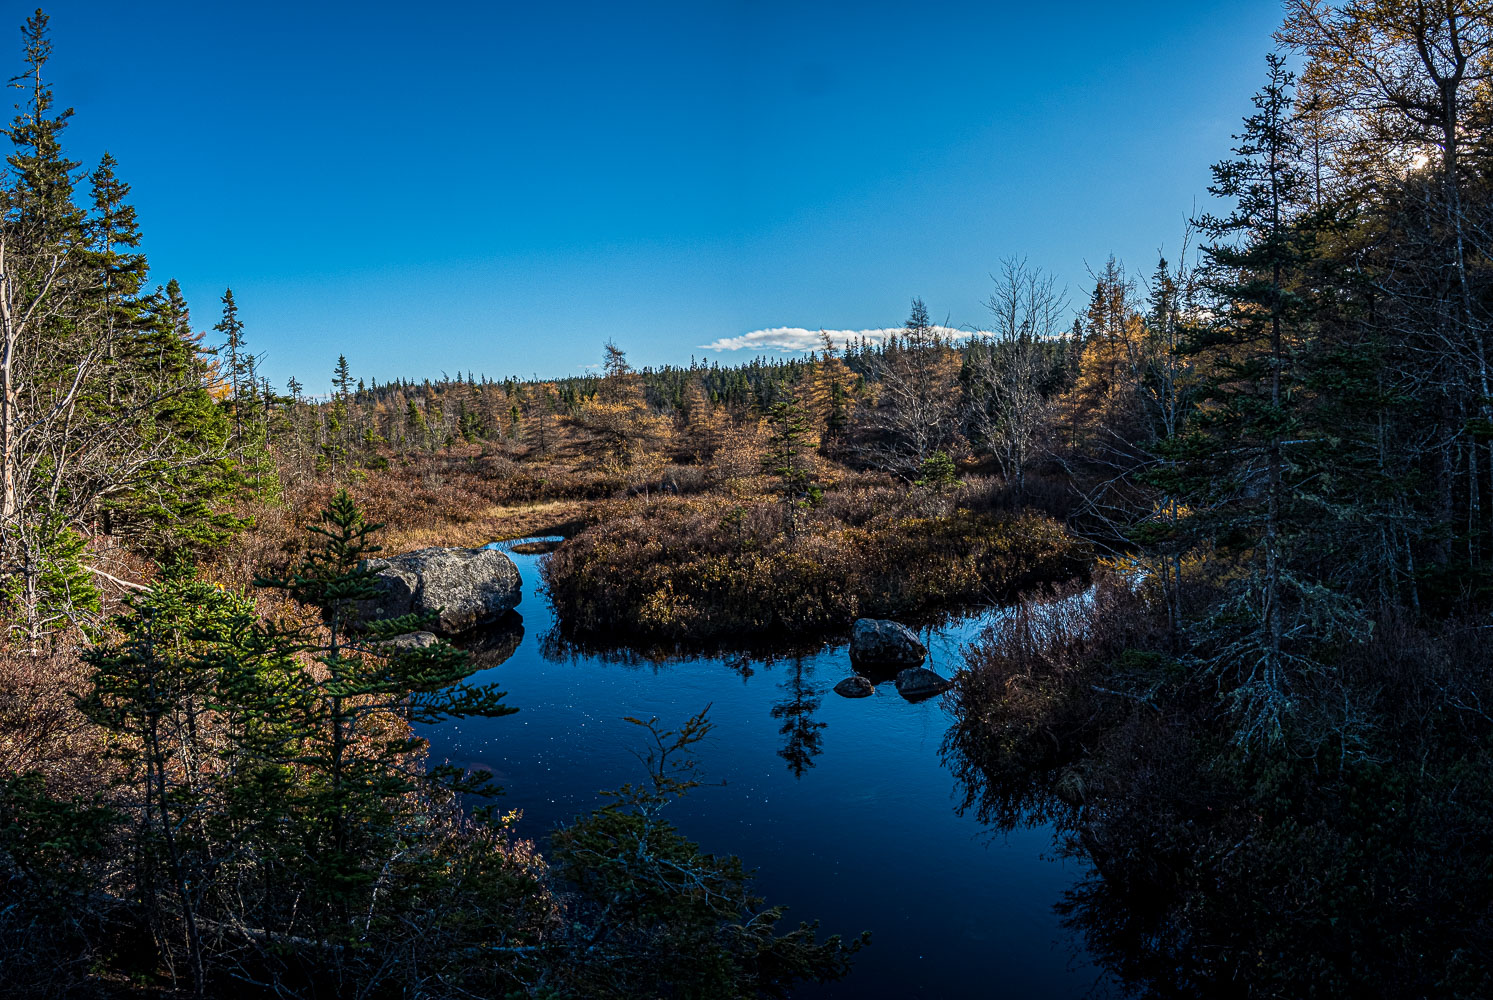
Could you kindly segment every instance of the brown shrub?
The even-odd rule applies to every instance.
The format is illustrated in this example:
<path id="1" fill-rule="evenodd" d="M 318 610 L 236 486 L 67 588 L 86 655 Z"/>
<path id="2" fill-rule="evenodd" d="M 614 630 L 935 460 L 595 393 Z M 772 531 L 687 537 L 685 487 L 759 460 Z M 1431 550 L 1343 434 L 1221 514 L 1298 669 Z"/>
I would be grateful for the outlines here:
<path id="1" fill-rule="evenodd" d="M 962 808 L 975 811 L 982 821 L 1005 829 L 1022 822 L 1071 818 L 1065 807 L 1087 799 L 1086 785 L 1095 780 L 1086 765 L 1093 747 L 1131 719 L 1148 728 L 1159 720 L 1161 709 L 1147 697 L 1155 687 L 1161 662 L 1127 660 L 1126 651 L 1143 641 L 1153 648 L 1160 618 L 1130 583 L 1102 569 L 1090 588 L 1070 587 L 1056 599 L 1024 597 L 965 650 L 966 668 L 958 673 L 948 700 L 956 721 L 944 739 L 943 755 L 964 793 Z"/>
<path id="2" fill-rule="evenodd" d="M 1039 584 L 1070 579 L 1087 571 L 1088 552 L 1056 523 L 1037 516 L 1000 516 L 960 509 L 948 498 L 899 496 L 884 486 L 853 482 L 800 519 L 796 533 L 786 533 L 783 506 L 759 498 L 735 504 L 726 499 L 651 498 L 613 507 L 609 517 L 557 549 L 543 571 L 564 624 L 577 633 L 619 632 L 656 639 L 703 641 L 752 633 L 791 634 L 836 629 L 863 615 L 919 616 L 967 605 L 992 603 Z"/>
<path id="3" fill-rule="evenodd" d="M 102 753 L 103 733 L 89 723 L 75 707 L 71 692 L 82 690 L 86 669 L 72 645 L 52 651 L 34 653 L 13 649 L 0 650 L 0 774 L 40 773 L 54 794 L 67 795 L 91 793 L 102 788 L 107 780 Z"/>

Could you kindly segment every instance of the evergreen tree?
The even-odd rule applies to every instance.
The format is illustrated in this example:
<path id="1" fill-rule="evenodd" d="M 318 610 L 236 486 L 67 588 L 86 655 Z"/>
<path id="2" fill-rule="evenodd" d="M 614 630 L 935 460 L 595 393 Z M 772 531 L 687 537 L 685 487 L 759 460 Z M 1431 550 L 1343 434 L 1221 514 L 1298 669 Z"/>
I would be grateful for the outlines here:
<path id="1" fill-rule="evenodd" d="M 235 437 L 242 436 L 241 419 L 238 410 L 239 386 L 243 365 L 243 336 L 244 326 L 238 315 L 238 311 L 232 290 L 228 288 L 222 298 L 222 318 L 213 328 L 224 337 L 224 349 L 227 357 L 226 372 L 220 372 L 220 378 L 226 377 L 229 404 L 233 414 Z"/>
<path id="2" fill-rule="evenodd" d="M 787 996 L 797 981 L 824 982 L 841 979 L 849 970 L 849 959 L 870 939 L 868 934 L 847 945 L 837 935 L 817 942 L 816 925 L 803 924 L 783 935 L 775 932 L 784 908 L 762 906 L 763 901 L 751 894 L 739 858 L 705 855 L 662 816 L 668 804 L 698 785 L 691 748 L 707 736 L 711 727 L 704 711 L 675 731 L 661 729 L 656 720 L 628 719 L 648 732 L 648 783 L 624 786 L 613 794 L 614 802 L 554 833 L 550 858 L 559 876 L 575 888 L 577 920 L 553 953 L 567 992 L 580 997 L 621 998 L 668 994 L 707 997 Z"/>
<path id="3" fill-rule="evenodd" d="M 849 430 L 855 403 L 855 377 L 844 361 L 829 335 L 821 332 L 822 349 L 817 360 L 812 363 L 812 398 L 810 402 L 817 422 L 821 428 L 821 450 L 832 451 L 844 438 Z"/>
<path id="4" fill-rule="evenodd" d="M 52 92 L 42 73 L 51 53 L 46 17 L 38 12 L 22 31 L 28 72 L 17 81 L 28 95 L 8 133 L 14 148 L 0 193 L 0 359 L 0 565 L 10 579 L 4 589 L 5 615 L 39 641 L 44 622 L 90 624 L 91 588 L 78 588 L 72 614 L 46 614 L 46 579 L 68 579 L 86 572 L 86 549 L 70 540 L 102 533 L 123 535 L 145 551 L 159 551 L 192 536 L 220 538 L 237 525 L 221 511 L 235 484 L 218 436 L 220 427 L 203 391 L 204 371 L 187 323 L 185 304 L 174 284 L 164 295 L 141 294 L 147 270 L 127 184 L 119 178 L 113 158 L 106 155 L 91 176 L 91 213 L 72 204 L 74 163 L 64 157 L 60 138 L 71 112 L 54 113 Z"/>
<path id="5" fill-rule="evenodd" d="M 365 562 L 380 549 L 369 537 L 382 526 L 366 522 L 347 492 L 341 491 L 309 530 L 320 542 L 287 577 L 259 579 L 259 585 L 278 589 L 320 614 L 326 628 L 322 636 L 272 628 L 257 639 L 258 652 L 245 656 L 242 713 L 253 716 L 256 698 L 271 698 L 259 713 L 270 720 L 288 717 L 289 732 L 263 740 L 256 751 L 266 765 L 295 766 L 304 776 L 292 802 L 305 839 L 288 876 L 312 894 L 305 899 L 327 936 L 355 941 L 362 932 L 353 917 L 366 910 L 379 890 L 380 870 L 408 833 L 413 793 L 424 779 L 457 792 L 494 791 L 485 781 L 437 767 L 422 780 L 418 766 L 423 740 L 388 733 L 402 724 L 428 724 L 452 717 L 498 717 L 515 712 L 494 685 L 471 686 L 465 680 L 475 671 L 468 654 L 444 643 L 418 649 L 386 642 L 428 624 L 417 615 L 366 621 L 360 604 L 378 596 L 377 572 Z M 279 680 L 265 684 L 264 662 L 279 670 Z M 303 657 L 317 663 L 315 671 L 300 666 Z"/>
<path id="6" fill-rule="evenodd" d="M 145 256 L 137 252 L 141 237 L 134 209 L 126 200 L 130 189 L 114 172 L 118 162 L 106 152 L 90 178 L 94 209 L 87 226 L 91 265 L 96 274 L 98 307 L 102 315 L 99 323 L 110 363 L 114 362 L 120 327 L 133 325 L 137 318 L 136 300 L 146 276 Z M 111 378 L 109 387 L 110 405 L 117 403 L 115 389 L 116 379 Z"/>
<path id="7" fill-rule="evenodd" d="M 186 307 L 174 280 L 166 290 L 140 302 L 136 328 L 121 348 L 129 364 L 151 373 L 150 381 L 130 383 L 127 401 L 137 414 L 134 441 L 137 477 L 104 490 L 98 502 L 111 530 L 156 555 L 180 546 L 200 548 L 220 543 L 248 523 L 230 510 L 246 485 L 241 466 L 230 457 L 231 419 L 216 403 L 209 388 L 210 370 L 190 330 Z M 258 473 L 267 461 L 262 442 L 253 466 Z"/>
<path id="8" fill-rule="evenodd" d="M 874 382 L 875 406 L 862 408 L 859 451 L 874 465 L 912 481 L 918 474 L 923 461 L 936 451 L 949 448 L 956 430 L 958 358 L 936 332 L 922 299 L 914 299 L 901 342 L 888 343 L 874 362 L 871 378 Z"/>
<path id="9" fill-rule="evenodd" d="M 1254 98 L 1256 113 L 1247 118 L 1235 159 L 1215 165 L 1212 192 L 1237 204 L 1227 217 L 1204 217 L 1201 228 L 1214 239 L 1207 247 L 1208 279 L 1217 304 L 1216 320 L 1197 332 L 1187 349 L 1205 354 L 1210 373 L 1200 391 L 1206 402 L 1180 446 L 1196 519 L 1251 556 L 1253 569 L 1211 621 L 1212 638 L 1203 644 L 1209 670 L 1217 675 L 1239 717 L 1238 738 L 1244 742 L 1275 742 L 1285 737 L 1297 705 L 1292 689 L 1317 667 L 1317 648 L 1354 632 L 1353 609 L 1317 582 L 1296 573 L 1293 558 L 1305 527 L 1301 514 L 1302 469 L 1290 453 L 1310 431 L 1302 419 L 1302 359 L 1309 350 L 1319 307 L 1311 284 L 1300 280 L 1318 252 L 1324 218 L 1313 208 L 1291 115 L 1293 79 L 1280 56 L 1271 54 L 1265 88 Z"/>
<path id="10" fill-rule="evenodd" d="M 204 719 L 214 695 L 213 651 L 224 644 L 230 619 L 253 613 L 251 602 L 195 579 L 185 564 L 177 563 L 145 594 L 126 600 L 126 613 L 116 618 L 120 641 L 91 650 L 85 657 L 94 668 L 79 706 L 92 722 L 125 738 L 115 744 L 129 803 L 139 817 L 134 827 L 137 884 L 146 891 L 146 918 L 159 937 L 170 922 L 167 910 L 179 915 L 184 950 L 195 996 L 204 994 L 204 957 L 198 915 L 202 894 L 214 875 L 208 859 L 212 853 L 202 817 L 208 794 L 202 769 L 207 753 Z M 175 948 L 168 940 L 159 944 L 168 957 Z"/>
<path id="11" fill-rule="evenodd" d="M 25 72 L 12 82 L 27 95 L 8 133 L 15 150 L 8 158 L 15 180 L 8 206 L 14 214 L 15 233 L 23 243 L 39 248 L 75 248 L 82 236 L 83 216 L 73 200 L 73 175 L 79 164 L 64 157 L 61 137 L 74 111 L 70 108 L 53 113 L 55 98 L 43 72 L 52 54 L 48 16 L 39 8 L 22 27 Z"/>
<path id="12" fill-rule="evenodd" d="M 790 536 L 797 533 L 797 512 L 818 498 L 819 492 L 814 483 L 810 456 L 815 445 L 812 429 L 806 410 L 796 396 L 791 394 L 771 405 L 766 419 L 770 432 L 768 451 L 763 459 L 763 468 L 777 479 L 777 490 L 784 506 L 786 528 Z"/>
<path id="13" fill-rule="evenodd" d="M 578 421 L 601 440 L 612 462 L 620 467 L 632 464 L 642 446 L 661 437 L 664 429 L 661 421 L 651 413 L 646 398 L 642 379 L 626 361 L 625 353 L 609 340 L 605 345 L 604 374 L 593 397 L 582 406 Z"/>
<path id="14" fill-rule="evenodd" d="M 349 398 L 351 394 L 352 378 L 349 365 L 345 355 L 339 355 L 333 374 L 332 382 L 336 396 L 345 400 Z"/>

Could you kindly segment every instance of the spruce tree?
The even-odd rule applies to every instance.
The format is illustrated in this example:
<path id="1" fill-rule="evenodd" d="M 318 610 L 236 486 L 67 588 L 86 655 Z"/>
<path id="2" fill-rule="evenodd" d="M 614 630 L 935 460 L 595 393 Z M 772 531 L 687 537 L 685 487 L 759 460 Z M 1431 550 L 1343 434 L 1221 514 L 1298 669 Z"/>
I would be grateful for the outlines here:
<path id="1" fill-rule="evenodd" d="M 818 498 L 819 491 L 814 485 L 810 456 L 815 445 L 812 427 L 805 407 L 791 394 L 771 405 L 767 417 L 770 434 L 768 450 L 763 459 L 763 468 L 777 479 L 777 490 L 784 507 L 786 530 L 791 537 L 796 534 L 798 512 Z"/>
<path id="2" fill-rule="evenodd" d="M 116 175 L 117 161 L 106 152 L 90 178 L 93 209 L 86 226 L 90 263 L 97 286 L 94 293 L 98 298 L 99 323 L 109 361 L 114 363 L 121 329 L 135 324 L 138 313 L 137 298 L 145 279 L 147 269 L 144 255 L 137 252 L 141 237 L 134 209 L 126 200 L 131 188 Z M 109 402 L 117 403 L 116 378 L 110 377 Z"/>
<path id="3" fill-rule="evenodd" d="M 209 756 L 206 716 L 215 697 L 214 653 L 230 638 L 229 621 L 253 614 L 252 602 L 197 579 L 184 563 L 174 563 L 149 591 L 126 600 L 126 612 L 114 619 L 121 638 L 84 655 L 92 669 L 88 688 L 77 704 L 90 721 L 125 738 L 112 744 L 125 794 L 119 801 L 135 809 L 138 819 L 132 827 L 137 884 L 144 894 L 145 916 L 157 936 L 168 969 L 177 946 L 165 927 L 179 919 L 180 947 L 190 973 L 194 995 L 202 996 L 205 982 L 203 947 L 198 918 L 204 894 L 213 880 L 211 838 L 205 834 L 211 795 L 202 766 Z"/>
<path id="4" fill-rule="evenodd" d="M 74 112 L 69 108 L 55 113 L 53 92 L 43 73 L 52 53 L 48 16 L 38 8 L 22 28 L 25 71 L 12 82 L 27 95 L 7 133 L 16 149 L 7 159 L 16 177 L 11 199 L 16 235 L 36 248 L 72 248 L 81 241 L 83 217 L 73 200 L 73 175 L 79 164 L 64 157 L 60 138 Z"/>
<path id="5" fill-rule="evenodd" d="M 475 671 L 468 654 L 445 643 L 418 649 L 387 642 L 394 637 L 415 631 L 429 622 L 415 614 L 387 620 L 365 620 L 360 603 L 378 596 L 377 574 L 365 561 L 380 549 L 370 538 L 382 525 L 368 523 L 346 491 L 340 491 L 308 530 L 320 541 L 287 576 L 260 578 L 258 585 L 280 590 L 319 614 L 325 627 L 319 635 L 273 628 L 260 642 L 284 668 L 284 690 L 274 692 L 278 702 L 303 706 L 297 729 L 271 757 L 304 771 L 307 777 L 296 799 L 308 841 L 297 863 L 313 894 L 307 902 L 322 907 L 327 935 L 356 937 L 361 931 L 347 920 L 368 906 L 382 866 L 408 832 L 410 795 L 425 780 L 454 791 L 494 791 L 488 785 L 440 767 L 422 777 L 418 763 L 424 743 L 419 737 L 389 734 L 401 725 L 428 724 L 451 718 L 504 716 L 514 712 L 495 685 L 469 685 L 466 679 Z M 289 666 L 307 657 L 318 665 L 314 671 Z"/>
<path id="6" fill-rule="evenodd" d="M 1267 57 L 1267 79 L 1236 147 L 1237 158 L 1214 166 L 1213 194 L 1236 202 L 1229 216 L 1202 218 L 1210 290 L 1217 304 L 1215 320 L 1195 332 L 1186 349 L 1203 357 L 1210 373 L 1199 390 L 1205 403 L 1175 452 L 1185 458 L 1183 474 L 1196 522 L 1208 526 L 1216 539 L 1249 557 L 1252 570 L 1204 630 L 1207 668 L 1217 674 L 1238 717 L 1240 742 L 1274 742 L 1284 738 L 1299 704 L 1292 690 L 1316 667 L 1315 648 L 1354 631 L 1353 610 L 1292 566 L 1306 527 L 1302 519 L 1303 470 L 1292 452 L 1313 435 L 1303 416 L 1303 359 L 1311 347 L 1319 305 L 1313 284 L 1302 280 L 1318 252 L 1325 219 L 1313 206 L 1292 121 L 1292 76 L 1278 55 Z M 1315 626 L 1304 631 L 1296 626 L 1309 618 Z"/>

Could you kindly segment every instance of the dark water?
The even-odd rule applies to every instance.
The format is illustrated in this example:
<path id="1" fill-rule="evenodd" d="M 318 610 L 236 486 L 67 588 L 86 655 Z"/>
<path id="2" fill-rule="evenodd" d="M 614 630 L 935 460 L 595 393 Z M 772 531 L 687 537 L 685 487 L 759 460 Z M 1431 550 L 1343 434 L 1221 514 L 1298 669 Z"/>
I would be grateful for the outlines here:
<path id="1" fill-rule="evenodd" d="M 657 664 L 621 655 L 592 656 L 546 643 L 554 618 L 540 581 L 537 555 L 514 555 L 525 582 L 522 641 L 507 659 L 473 679 L 498 682 L 520 714 L 495 720 L 458 720 L 427 729 L 434 758 L 489 768 L 508 791 L 500 805 L 524 810 L 521 832 L 542 842 L 546 831 L 602 804 L 598 791 L 645 777 L 633 751 L 642 747 L 641 730 L 623 721 L 625 716 L 656 717 L 671 728 L 708 705 L 715 728 L 698 753 L 707 784 L 670 807 L 670 819 L 708 852 L 738 854 L 757 874 L 758 894 L 790 908 L 783 927 L 818 918 L 823 931 L 854 935 L 869 929 L 874 937 L 843 984 L 803 990 L 804 996 L 875 998 L 989 996 L 1085 997 L 1110 992 L 1073 933 L 1061 927 L 1052 907 L 1081 874 L 1078 862 L 1056 857 L 1052 831 L 1044 826 L 996 834 L 958 813 L 955 780 L 940 762 L 939 748 L 950 721 L 939 699 L 909 704 L 887 682 L 870 699 L 844 699 L 830 689 L 852 671 L 843 644 L 801 656 L 766 658 L 709 657 Z M 983 623 L 968 620 L 931 635 L 929 666 L 948 676 L 957 666 L 959 648 Z M 488 654 L 495 662 L 508 652 L 501 641 Z"/>

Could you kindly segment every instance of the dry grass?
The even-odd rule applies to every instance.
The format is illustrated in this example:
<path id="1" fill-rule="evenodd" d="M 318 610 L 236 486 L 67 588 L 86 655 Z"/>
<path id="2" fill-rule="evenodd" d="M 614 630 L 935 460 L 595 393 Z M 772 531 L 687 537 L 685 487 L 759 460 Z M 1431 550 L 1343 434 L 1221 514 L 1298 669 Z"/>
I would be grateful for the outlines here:
<path id="1" fill-rule="evenodd" d="M 1017 515 L 969 506 L 970 496 L 907 493 L 866 477 L 848 477 L 812 510 L 796 513 L 791 531 L 784 506 L 746 490 L 700 497 L 651 497 L 607 506 L 602 521 L 559 548 L 546 566 L 546 578 L 563 622 L 576 634 L 619 633 L 655 640 L 702 642 L 742 636 L 809 634 L 842 628 L 858 616 L 916 617 L 966 606 L 996 603 L 1028 588 L 1082 575 L 1090 560 L 1084 547 L 1053 521 L 1036 515 Z"/>
<path id="2" fill-rule="evenodd" d="M 416 523 L 406 517 L 387 523 L 381 542 L 388 551 L 403 551 L 432 546 L 456 546 L 477 547 L 496 540 L 543 535 L 564 534 L 596 517 L 598 505 L 596 501 L 555 500 L 521 505 L 494 505 L 478 511 L 454 513 L 434 522 Z"/>
<path id="3" fill-rule="evenodd" d="M 55 795 L 79 795 L 101 790 L 107 783 L 109 766 L 104 756 L 104 733 L 85 719 L 74 704 L 71 692 L 83 690 L 87 667 L 78 657 L 78 647 L 70 642 L 54 651 L 33 653 L 12 648 L 0 650 L 0 773 L 9 775 L 30 772 L 40 773 Z"/>

